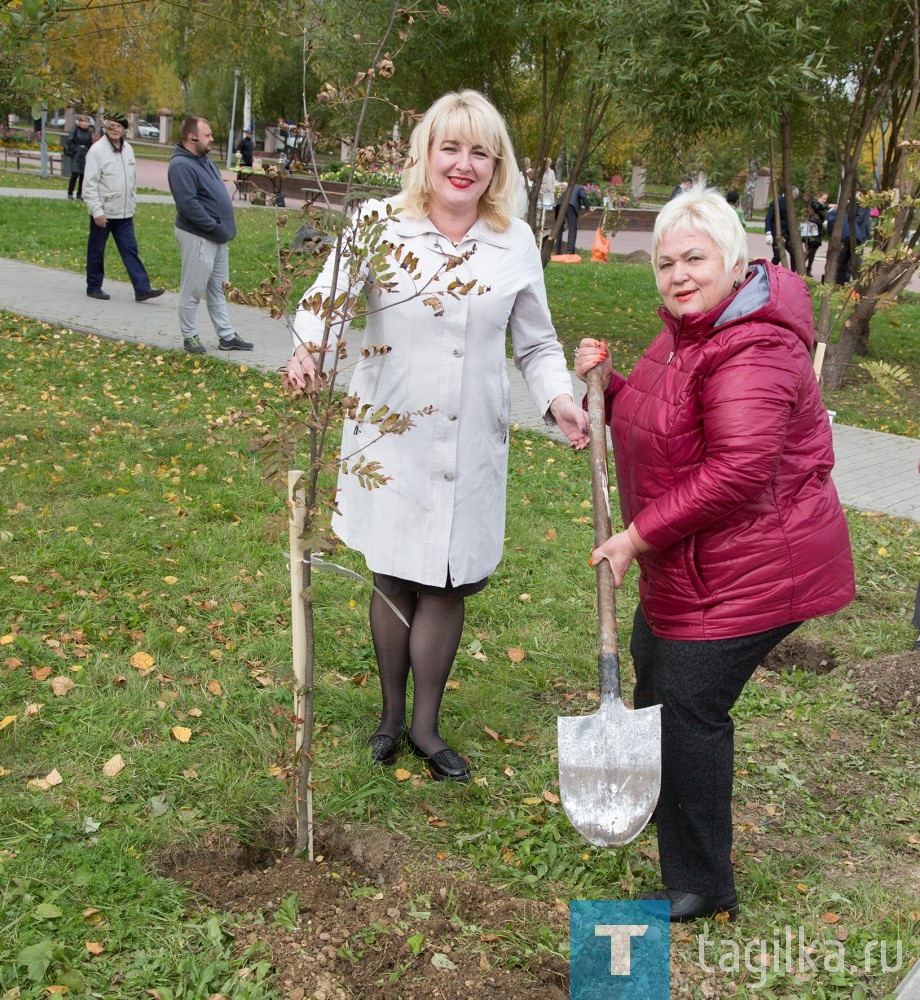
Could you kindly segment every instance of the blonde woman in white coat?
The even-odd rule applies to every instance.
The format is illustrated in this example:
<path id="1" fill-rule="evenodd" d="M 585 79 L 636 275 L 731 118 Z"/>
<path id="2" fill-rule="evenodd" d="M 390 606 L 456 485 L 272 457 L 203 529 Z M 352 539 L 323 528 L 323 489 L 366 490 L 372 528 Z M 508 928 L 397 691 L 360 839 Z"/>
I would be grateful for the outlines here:
<path id="1" fill-rule="evenodd" d="M 382 436 L 368 453 L 392 479 L 379 489 L 364 490 L 353 475 L 341 475 L 334 529 L 346 544 L 364 554 L 375 581 L 409 623 L 408 629 L 376 593 L 371 599 L 370 622 L 381 680 L 383 707 L 380 723 L 368 741 L 373 761 L 394 764 L 405 740 L 412 752 L 425 759 L 435 780 L 468 781 L 469 761 L 447 745 L 437 729 L 440 704 L 463 629 L 465 598 L 482 590 L 501 558 L 504 526 L 510 399 L 505 357 L 506 331 L 510 328 L 514 360 L 547 424 L 556 423 L 576 449 L 587 444 L 587 418 L 572 399 L 570 379 L 548 310 L 539 252 L 527 224 L 514 217 L 518 170 L 505 123 L 491 103 L 476 91 L 446 94 L 432 106 L 413 132 L 400 195 L 390 202 L 396 214 L 384 237 L 416 255 L 421 273 L 432 275 L 448 258 L 472 252 L 449 276 L 464 282 L 475 280 L 485 293 L 443 297 L 443 315 L 438 315 L 416 295 L 405 269 L 395 268 L 398 291 L 370 288 L 364 347 L 387 344 L 391 352 L 368 356 L 357 364 L 349 392 L 365 403 L 402 412 L 434 407 L 405 434 Z M 298 388 L 312 381 L 316 361 L 305 345 L 322 339 L 323 319 L 302 308 L 295 318 L 294 354 L 288 366 L 287 381 Z M 378 436 L 372 426 L 345 420 L 342 454 L 359 453 Z M 333 258 L 304 298 L 332 292 Z M 411 670 L 414 690 L 411 724 L 407 729 L 407 681 Z M 383 203 L 368 203 L 362 210 L 387 214 Z"/>

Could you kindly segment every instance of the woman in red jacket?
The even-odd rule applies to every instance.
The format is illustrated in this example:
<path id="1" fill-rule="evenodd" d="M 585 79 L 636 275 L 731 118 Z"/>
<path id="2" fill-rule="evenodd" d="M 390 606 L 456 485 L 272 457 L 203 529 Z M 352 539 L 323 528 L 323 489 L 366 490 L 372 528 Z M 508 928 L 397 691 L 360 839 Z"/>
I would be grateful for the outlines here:
<path id="1" fill-rule="evenodd" d="M 662 705 L 662 790 L 656 813 L 664 891 L 645 896 L 670 901 L 672 922 L 727 912 L 733 920 L 738 906 L 731 862 L 732 831 L 733 723 L 729 713 L 753 671 L 771 649 L 806 619 L 839 611 L 855 597 L 854 571 L 846 521 L 830 475 L 833 464 L 832 434 L 809 356 L 814 338 L 811 301 L 805 284 L 795 273 L 760 260 L 747 264 L 745 234 L 735 213 L 718 191 L 698 186 L 664 206 L 655 223 L 652 253 L 665 326 L 626 379 L 611 369 L 607 347 L 597 340 L 582 340 L 574 369 L 581 379 L 597 363 L 602 366 L 624 528 L 592 553 L 592 561 L 608 558 L 618 587 L 633 559 L 640 565 L 639 600 L 630 647 L 636 671 L 635 706 Z"/>

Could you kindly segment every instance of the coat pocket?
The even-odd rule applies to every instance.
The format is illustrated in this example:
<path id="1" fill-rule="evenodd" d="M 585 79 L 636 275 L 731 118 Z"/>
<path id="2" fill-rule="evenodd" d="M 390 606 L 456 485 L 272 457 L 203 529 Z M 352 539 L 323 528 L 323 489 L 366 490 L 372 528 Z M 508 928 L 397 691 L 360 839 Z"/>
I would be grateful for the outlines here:
<path id="1" fill-rule="evenodd" d="M 686 573 L 691 586 L 698 596 L 705 598 L 711 597 L 711 592 L 704 580 L 699 563 L 695 536 L 689 536 L 683 544 L 683 560 Z"/>

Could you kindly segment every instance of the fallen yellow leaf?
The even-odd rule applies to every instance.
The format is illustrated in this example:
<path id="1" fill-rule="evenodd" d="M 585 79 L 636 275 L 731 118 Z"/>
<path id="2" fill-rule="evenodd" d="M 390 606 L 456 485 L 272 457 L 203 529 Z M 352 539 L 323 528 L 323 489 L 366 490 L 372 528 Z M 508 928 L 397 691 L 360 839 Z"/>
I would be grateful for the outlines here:
<path id="1" fill-rule="evenodd" d="M 0 730 L 4 729 L 9 725 L 16 721 L 17 717 L 16 715 L 8 715 L 1 720 L 0 721 Z"/>
<path id="2" fill-rule="evenodd" d="M 90 954 L 97 955 L 103 954 L 105 949 L 101 943 L 97 942 L 85 942 L 85 948 Z"/>
<path id="3" fill-rule="evenodd" d="M 116 754 L 103 765 L 103 774 L 108 777 L 113 777 L 119 774 L 125 768 L 125 762 L 120 754 Z"/>
<path id="4" fill-rule="evenodd" d="M 63 783 L 63 778 L 55 768 L 43 778 L 38 778 L 30 780 L 27 785 L 36 787 L 42 790 L 47 790 Z"/>
<path id="5" fill-rule="evenodd" d="M 192 717 L 196 718 L 201 717 L 202 713 L 200 709 L 194 708 L 190 708 L 187 714 Z"/>
<path id="6" fill-rule="evenodd" d="M 64 985 L 57 984 L 47 987 L 46 990 L 47 994 L 52 995 L 65 995 L 69 992 L 69 988 Z"/>
<path id="7" fill-rule="evenodd" d="M 507 654 L 510 660 L 515 663 L 520 662 L 525 658 L 525 652 L 523 649 L 514 647 L 507 650 Z"/>
<path id="8" fill-rule="evenodd" d="M 0 645 L 7 645 L 12 643 L 15 639 L 14 635 L 10 634 L 4 634 L 0 639 Z"/>
<path id="9" fill-rule="evenodd" d="M 52 693 L 57 697 L 62 697 L 67 695 L 75 686 L 74 681 L 68 677 L 62 676 L 58 676 L 53 679 L 51 683 Z"/>
<path id="10" fill-rule="evenodd" d="M 218 696 L 222 696 L 222 688 L 219 682 L 215 678 L 206 685 L 206 690 L 213 695 Z"/>
<path id="11" fill-rule="evenodd" d="M 551 804 L 559 804 L 560 800 L 559 796 L 547 790 L 543 794 L 543 799 L 547 802 Z"/>
<path id="12" fill-rule="evenodd" d="M 176 726 L 172 730 L 172 734 L 176 740 L 182 743 L 188 743 L 190 740 L 192 735 L 192 731 L 186 727 Z"/>
<path id="13" fill-rule="evenodd" d="M 822 917 L 823 923 L 832 925 L 839 923 L 842 918 L 839 914 L 834 913 L 830 912 L 826 912 Z"/>
<path id="14" fill-rule="evenodd" d="M 131 656 L 130 661 L 131 666 L 140 671 L 145 672 L 152 670 L 155 662 L 153 657 L 148 653 L 142 651 L 138 651 Z"/>
<path id="15" fill-rule="evenodd" d="M 411 772 L 403 768 L 397 768 L 394 772 L 394 776 L 397 781 L 404 781 L 409 780 L 412 776 Z"/>

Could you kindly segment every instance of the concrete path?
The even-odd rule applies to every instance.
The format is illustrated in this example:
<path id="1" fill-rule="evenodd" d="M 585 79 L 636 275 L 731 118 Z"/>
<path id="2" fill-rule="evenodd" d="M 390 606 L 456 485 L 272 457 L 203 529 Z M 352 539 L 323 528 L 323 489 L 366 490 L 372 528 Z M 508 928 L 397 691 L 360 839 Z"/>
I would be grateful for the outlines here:
<path id="1" fill-rule="evenodd" d="M 169 292 L 147 303 L 136 303 L 130 284 L 106 279 L 106 289 L 113 297 L 107 302 L 87 298 L 84 276 L 0 258 L 0 309 L 82 332 L 113 339 L 145 343 L 159 350 L 181 350 L 176 314 L 178 295 Z M 833 424 L 836 463 L 834 478 L 843 503 L 858 509 L 889 514 L 920 521 L 920 440 Z M 253 352 L 220 354 L 227 361 L 273 370 L 283 366 L 290 355 L 291 341 L 287 324 L 253 308 L 229 304 L 230 317 L 241 336 L 255 344 Z M 547 428 L 536 414 L 521 376 L 508 362 L 512 391 L 512 419 L 521 427 L 546 432 Z M 616 254 L 650 248 L 651 233 L 619 233 L 610 246 Z M 165 188 L 165 164 L 138 160 L 139 186 Z M 0 189 L 0 196 L 66 198 L 65 190 Z M 199 332 L 209 354 L 216 354 L 216 339 L 202 304 L 199 315 Z M 762 256 L 766 248 L 761 234 L 749 234 L 751 256 Z M 140 195 L 139 200 L 171 203 L 170 195 Z M 573 395 L 579 400 L 583 394 L 583 385 L 573 378 Z M 269 210 L 237 203 L 244 212 Z M 232 174 L 222 171 L 232 189 Z M 591 233 L 580 237 L 590 245 Z"/>

